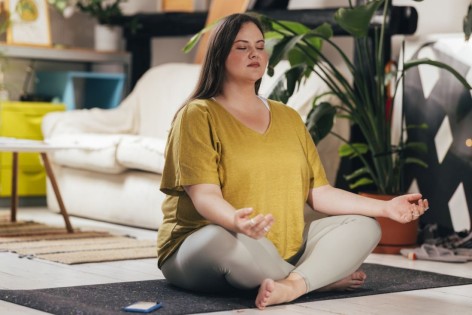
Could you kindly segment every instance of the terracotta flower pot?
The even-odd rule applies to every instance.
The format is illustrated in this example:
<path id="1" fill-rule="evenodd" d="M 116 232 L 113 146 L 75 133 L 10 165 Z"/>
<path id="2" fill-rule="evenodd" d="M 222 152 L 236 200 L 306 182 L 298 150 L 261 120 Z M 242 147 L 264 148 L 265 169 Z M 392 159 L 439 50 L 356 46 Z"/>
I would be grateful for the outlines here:
<path id="1" fill-rule="evenodd" d="M 399 254 L 401 248 L 417 247 L 418 226 L 418 219 L 412 221 L 408 223 L 403 224 L 387 218 L 381 217 L 374 218 L 379 222 L 382 232 L 382 236 L 377 247 L 373 251 L 374 253 L 391 254 Z M 397 196 L 365 193 L 359 193 L 362 195 L 371 198 L 381 200 L 391 200 Z"/>

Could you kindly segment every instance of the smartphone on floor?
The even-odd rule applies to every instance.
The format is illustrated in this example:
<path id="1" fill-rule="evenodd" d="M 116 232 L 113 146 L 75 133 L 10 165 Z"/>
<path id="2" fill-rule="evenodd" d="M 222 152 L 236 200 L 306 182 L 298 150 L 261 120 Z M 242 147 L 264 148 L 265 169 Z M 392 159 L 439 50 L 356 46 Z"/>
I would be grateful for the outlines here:
<path id="1" fill-rule="evenodd" d="M 128 312 L 143 313 L 149 313 L 162 307 L 162 304 L 159 302 L 153 302 L 139 301 L 123 308 L 123 310 Z"/>

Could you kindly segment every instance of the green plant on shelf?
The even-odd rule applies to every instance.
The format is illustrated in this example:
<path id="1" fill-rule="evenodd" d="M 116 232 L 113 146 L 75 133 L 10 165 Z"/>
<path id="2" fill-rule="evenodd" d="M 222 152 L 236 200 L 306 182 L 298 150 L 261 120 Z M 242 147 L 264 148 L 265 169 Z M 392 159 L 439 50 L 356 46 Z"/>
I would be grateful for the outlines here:
<path id="1" fill-rule="evenodd" d="M 107 25 L 111 23 L 112 19 L 119 17 L 123 15 L 120 5 L 128 0 L 47 0 L 51 5 L 62 13 L 64 17 L 68 17 L 73 16 L 74 12 L 79 11 L 89 15 L 94 18 L 96 18 L 99 24 Z"/>

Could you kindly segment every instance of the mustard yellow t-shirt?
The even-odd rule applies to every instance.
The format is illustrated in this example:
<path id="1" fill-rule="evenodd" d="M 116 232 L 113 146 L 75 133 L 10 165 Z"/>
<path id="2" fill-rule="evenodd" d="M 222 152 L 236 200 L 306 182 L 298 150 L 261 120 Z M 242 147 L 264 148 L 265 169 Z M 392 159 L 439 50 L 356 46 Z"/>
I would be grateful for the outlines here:
<path id="1" fill-rule="evenodd" d="M 184 107 L 177 116 L 169 135 L 166 151 L 166 159 L 161 184 L 161 191 L 167 194 L 162 207 L 164 218 L 158 234 L 158 245 L 159 267 L 178 248 L 188 235 L 209 223 L 197 211 L 182 186 L 206 183 L 220 185 L 224 199 L 237 209 L 248 207 L 254 207 L 254 215 L 271 213 L 276 219 L 267 236 L 274 244 L 283 258 L 288 259 L 298 251 L 303 241 L 302 237 L 304 226 L 303 208 L 308 196 L 309 189 L 328 184 L 326 176 L 314 144 L 299 114 L 293 109 L 278 102 L 269 100 L 270 116 L 270 124 L 265 133 L 261 134 L 245 126 L 214 100 L 195 100 Z"/>

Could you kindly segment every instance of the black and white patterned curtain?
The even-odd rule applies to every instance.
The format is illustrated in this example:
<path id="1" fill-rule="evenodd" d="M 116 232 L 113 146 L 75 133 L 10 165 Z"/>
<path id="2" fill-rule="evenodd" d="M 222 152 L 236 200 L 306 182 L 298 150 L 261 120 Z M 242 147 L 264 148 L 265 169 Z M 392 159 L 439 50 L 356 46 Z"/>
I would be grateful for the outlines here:
<path id="1" fill-rule="evenodd" d="M 406 71 L 403 100 L 406 125 L 418 125 L 424 123 L 428 124 L 428 130 L 409 129 L 407 133 L 407 141 L 420 141 L 426 143 L 428 148 L 428 153 L 422 156 L 429 166 L 427 169 L 412 165 L 407 167 L 406 174 L 407 184 L 411 191 L 420 191 L 430 202 L 431 208 L 421 219 L 423 224 L 436 223 L 441 227 L 451 229 L 457 232 L 471 229 L 472 205 L 472 92 L 464 88 L 462 84 L 452 75 L 447 71 L 430 66 L 423 66 Z M 454 68 L 472 83 L 472 45 L 467 46 L 461 38 L 456 40 L 440 40 L 422 47 L 417 51 L 413 58 L 421 58 L 426 57 L 446 63 Z"/>

